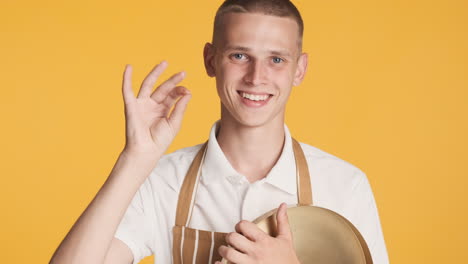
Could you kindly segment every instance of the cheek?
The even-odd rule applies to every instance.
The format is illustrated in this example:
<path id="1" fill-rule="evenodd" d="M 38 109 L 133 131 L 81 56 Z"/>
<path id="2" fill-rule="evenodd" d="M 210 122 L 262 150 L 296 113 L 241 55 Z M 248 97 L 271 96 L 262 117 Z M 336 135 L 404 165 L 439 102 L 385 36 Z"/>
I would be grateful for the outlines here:
<path id="1" fill-rule="evenodd" d="M 222 97 L 229 97 L 233 96 L 236 92 L 236 88 L 238 85 L 239 80 L 241 80 L 242 76 L 242 72 L 237 65 L 230 65 L 224 64 L 219 67 L 219 71 L 217 73 L 216 79 L 218 94 Z"/>
<path id="2" fill-rule="evenodd" d="M 227 63 L 224 63 L 222 68 L 223 68 L 222 74 L 224 79 L 228 81 L 235 81 L 241 79 L 242 75 L 243 76 L 244 69 L 245 67 L 243 65 L 226 62 Z"/>
<path id="3" fill-rule="evenodd" d="M 283 68 L 273 69 L 270 75 L 273 79 L 276 84 L 282 89 L 280 90 L 289 89 L 291 87 L 294 79 L 294 72 L 289 68 L 284 67 L 286 68 Z"/>
<path id="4" fill-rule="evenodd" d="M 243 72 L 244 72 L 243 68 L 239 65 L 231 64 L 225 64 L 220 67 L 220 71 L 219 71 L 217 76 L 217 80 L 219 80 L 217 83 L 218 89 L 225 90 L 224 93 L 234 92 L 232 91 L 228 91 L 226 90 L 231 90 L 230 88 L 234 86 L 238 86 L 243 77 Z"/>

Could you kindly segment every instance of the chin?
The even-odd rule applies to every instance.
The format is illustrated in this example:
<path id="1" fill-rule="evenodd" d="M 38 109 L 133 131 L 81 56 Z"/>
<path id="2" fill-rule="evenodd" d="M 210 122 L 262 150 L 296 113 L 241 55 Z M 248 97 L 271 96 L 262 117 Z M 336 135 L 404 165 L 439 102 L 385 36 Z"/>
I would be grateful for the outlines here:
<path id="1" fill-rule="evenodd" d="M 278 122 L 284 122 L 284 111 L 277 109 L 264 109 L 263 111 L 257 110 L 252 111 L 243 107 L 236 107 L 228 108 L 222 103 L 221 115 L 224 120 L 228 122 L 237 126 L 254 128 L 255 127 L 260 127 L 272 124 Z"/>
<path id="2" fill-rule="evenodd" d="M 268 123 L 267 122 L 263 120 L 238 120 L 238 123 L 240 126 L 252 128 L 259 127 L 261 127 Z"/>
<path id="3" fill-rule="evenodd" d="M 235 116 L 235 118 L 234 118 L 240 126 L 248 127 L 252 128 L 257 127 L 261 127 L 272 123 L 277 118 L 275 118 L 271 116 L 261 116 L 257 114 L 258 115 L 253 115 Z"/>

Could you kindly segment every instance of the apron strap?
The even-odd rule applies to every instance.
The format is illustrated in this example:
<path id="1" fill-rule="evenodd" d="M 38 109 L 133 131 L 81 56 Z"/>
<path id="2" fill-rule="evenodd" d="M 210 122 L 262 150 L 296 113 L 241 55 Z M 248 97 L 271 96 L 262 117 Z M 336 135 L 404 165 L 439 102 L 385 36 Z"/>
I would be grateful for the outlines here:
<path id="1" fill-rule="evenodd" d="M 296 163 L 296 172 L 298 200 L 298 204 L 303 206 L 306 205 L 311 205 L 313 204 L 312 200 L 312 196 L 311 183 L 309 171 L 306 159 L 302 149 L 299 142 L 293 138 L 292 141 L 293 145 L 293 149 Z"/>
<path id="2" fill-rule="evenodd" d="M 199 172 L 201 169 L 207 147 L 207 143 L 206 141 L 196 155 L 186 175 L 179 194 L 176 215 L 176 226 L 188 226 L 192 211 L 193 207 L 192 205 L 194 201 L 196 192 L 196 188 L 198 184 L 198 177 L 201 177 Z"/>

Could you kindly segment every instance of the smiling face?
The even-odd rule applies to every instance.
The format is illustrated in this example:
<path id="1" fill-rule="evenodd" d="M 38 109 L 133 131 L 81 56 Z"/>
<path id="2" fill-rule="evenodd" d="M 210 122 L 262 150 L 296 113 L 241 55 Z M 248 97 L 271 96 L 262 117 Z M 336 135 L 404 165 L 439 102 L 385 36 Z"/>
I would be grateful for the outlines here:
<path id="1" fill-rule="evenodd" d="M 307 54 L 300 54 L 299 46 L 300 40 L 297 23 L 292 18 L 272 16 L 256 13 L 227 13 L 223 19 L 223 30 L 215 37 L 213 45 L 208 43 L 205 47 L 204 55 L 206 68 L 209 76 L 216 77 L 217 91 L 221 101 L 222 109 L 222 119 L 228 119 L 244 126 L 260 126 L 273 122 L 284 123 L 285 106 L 293 85 L 299 85 L 303 78 L 307 65 Z"/>

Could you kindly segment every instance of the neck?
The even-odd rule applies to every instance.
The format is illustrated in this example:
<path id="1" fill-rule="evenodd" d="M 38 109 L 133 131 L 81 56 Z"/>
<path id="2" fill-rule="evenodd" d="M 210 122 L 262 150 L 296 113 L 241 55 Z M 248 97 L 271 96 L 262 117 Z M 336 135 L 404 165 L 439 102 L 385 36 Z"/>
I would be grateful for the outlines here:
<path id="1" fill-rule="evenodd" d="M 284 127 L 284 119 L 280 118 L 259 126 L 251 127 L 240 124 L 231 118 L 221 118 L 219 130 L 217 136 L 217 140 L 220 147 L 228 160 L 235 170 L 241 174 L 247 177 L 248 181 L 252 183 L 265 177 L 276 163 L 281 154 L 285 138 Z"/>

